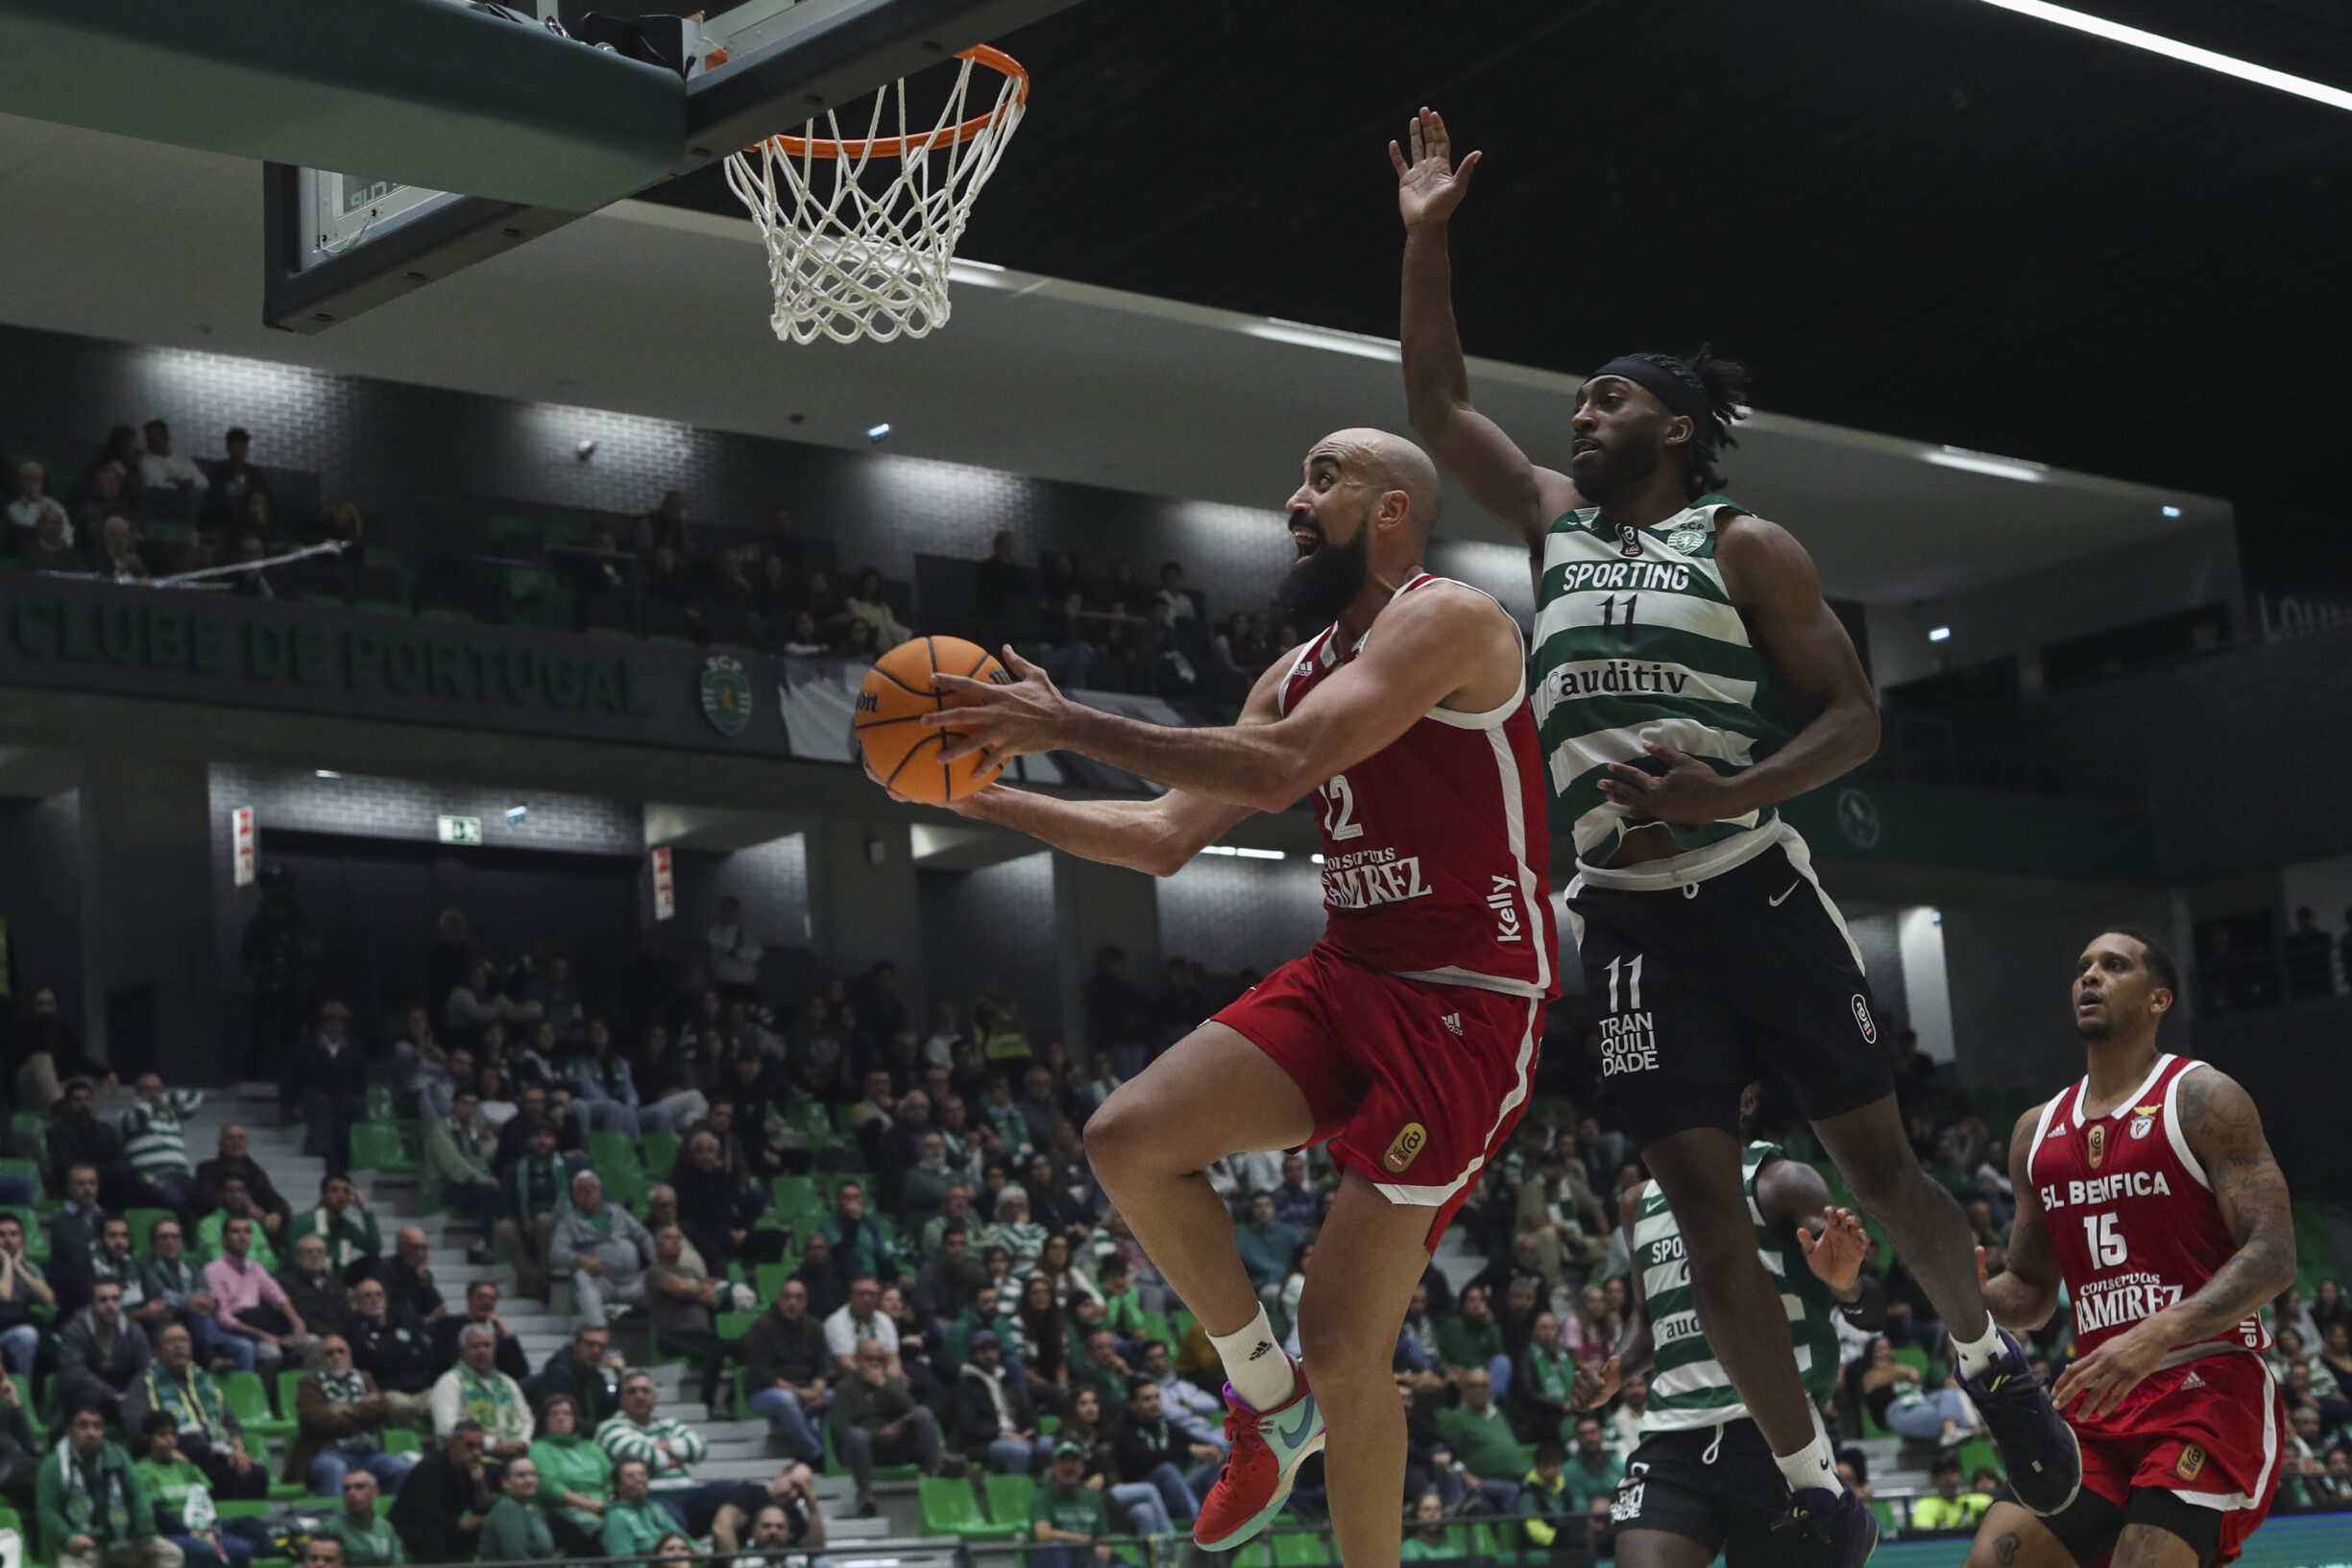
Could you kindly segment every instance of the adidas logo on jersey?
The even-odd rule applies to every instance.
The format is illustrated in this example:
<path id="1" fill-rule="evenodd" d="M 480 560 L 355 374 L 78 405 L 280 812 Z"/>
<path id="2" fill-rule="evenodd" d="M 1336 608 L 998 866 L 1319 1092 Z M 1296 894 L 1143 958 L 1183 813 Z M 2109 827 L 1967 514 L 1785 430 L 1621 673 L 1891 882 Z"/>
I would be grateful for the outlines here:
<path id="1" fill-rule="evenodd" d="M 2208 1387 L 2197 1373 L 2192 1370 L 2183 1381 L 2180 1387 L 2183 1390 L 2200 1388 Z"/>
<path id="2" fill-rule="evenodd" d="M 1465 1031 L 1460 1013 L 1454 1012 L 1443 1016 L 1441 1020 L 1442 1025 L 1457 1037 L 1463 1036 Z"/>

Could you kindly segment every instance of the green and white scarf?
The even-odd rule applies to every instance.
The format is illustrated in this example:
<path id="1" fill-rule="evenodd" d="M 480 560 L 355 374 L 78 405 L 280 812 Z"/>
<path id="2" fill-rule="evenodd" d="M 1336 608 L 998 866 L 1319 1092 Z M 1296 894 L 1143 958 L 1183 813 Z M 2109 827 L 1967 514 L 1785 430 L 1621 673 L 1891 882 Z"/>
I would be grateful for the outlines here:
<path id="1" fill-rule="evenodd" d="M 89 1481 L 68 1437 L 61 1439 L 57 1451 L 64 1491 L 61 1511 L 73 1532 L 100 1539 L 102 1543 L 127 1543 L 133 1538 L 129 1467 L 109 1445 L 102 1445 L 94 1463 L 105 1493 L 103 1503 L 92 1495 Z M 94 1528 L 103 1508 L 105 1530 Z"/>

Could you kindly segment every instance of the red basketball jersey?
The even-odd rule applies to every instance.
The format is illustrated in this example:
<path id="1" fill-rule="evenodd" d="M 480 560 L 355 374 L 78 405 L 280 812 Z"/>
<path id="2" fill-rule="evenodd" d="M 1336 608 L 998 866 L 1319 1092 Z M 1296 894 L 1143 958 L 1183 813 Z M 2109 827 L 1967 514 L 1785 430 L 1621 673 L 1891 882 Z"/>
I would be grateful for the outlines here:
<path id="1" fill-rule="evenodd" d="M 1523 674 L 1519 689 L 1506 704 L 1482 714 L 1433 709 L 1390 745 L 1319 786 L 1326 949 L 1359 965 L 1417 980 L 1540 997 L 1557 996 L 1554 929 L 1549 903 L 1546 786 Z M 1304 649 L 1277 690 L 1281 712 L 1292 712 L 1362 647 L 1341 645 L 1336 625 Z M 1423 572 L 1398 590 L 1399 595 L 1443 580 Z"/>
<path id="2" fill-rule="evenodd" d="M 2181 1077 L 2200 1062 L 2165 1054 L 2140 1088 L 2106 1118 L 2086 1119 L 2087 1077 L 2045 1106 L 2027 1164 L 2073 1306 L 2077 1352 L 2086 1354 L 2109 1339 L 2200 1289 L 2237 1248 L 2211 1191 L 2209 1180 L 2178 1124 L 2177 1102 Z M 2257 1314 L 2204 1341 L 2267 1351 L 2269 1339 Z M 2170 1360 L 2191 1349 L 2180 1345 Z"/>

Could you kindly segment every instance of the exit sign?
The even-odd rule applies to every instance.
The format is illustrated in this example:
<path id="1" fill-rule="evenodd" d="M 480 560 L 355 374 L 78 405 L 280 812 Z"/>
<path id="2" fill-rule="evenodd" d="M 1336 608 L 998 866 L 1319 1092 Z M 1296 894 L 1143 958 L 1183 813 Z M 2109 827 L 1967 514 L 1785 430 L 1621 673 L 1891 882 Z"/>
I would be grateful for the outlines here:
<path id="1" fill-rule="evenodd" d="M 478 846 L 483 843 L 482 821 L 480 817 L 469 816 L 440 815 L 438 819 L 438 834 L 440 842 L 452 845 Z"/>

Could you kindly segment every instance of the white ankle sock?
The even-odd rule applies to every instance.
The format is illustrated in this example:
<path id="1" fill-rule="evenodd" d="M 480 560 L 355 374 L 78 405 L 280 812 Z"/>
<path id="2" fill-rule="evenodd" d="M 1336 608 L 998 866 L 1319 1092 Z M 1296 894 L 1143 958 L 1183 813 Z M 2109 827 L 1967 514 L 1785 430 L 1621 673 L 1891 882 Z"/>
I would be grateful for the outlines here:
<path id="1" fill-rule="evenodd" d="M 1843 1484 L 1837 1473 L 1835 1456 L 1819 1414 L 1816 1411 L 1813 1415 L 1814 1435 L 1809 1443 L 1794 1453 L 1783 1456 L 1776 1455 L 1776 1461 L 1792 1491 L 1825 1489 L 1834 1494 L 1843 1490 Z"/>
<path id="2" fill-rule="evenodd" d="M 1954 1334 L 1953 1344 L 1961 1374 L 1965 1377 L 1974 1377 L 1981 1374 L 1992 1362 L 2003 1352 L 1998 1326 L 1991 1321 L 1989 1315 L 1980 1339 L 1965 1342 Z"/>
<path id="3" fill-rule="evenodd" d="M 1266 1312 L 1262 1305 L 1250 1322 L 1231 1335 L 1208 1337 L 1220 1355 L 1234 1393 L 1254 1409 L 1263 1411 L 1289 1402 L 1296 1389 L 1296 1377 L 1292 1362 L 1275 1338 Z"/>

